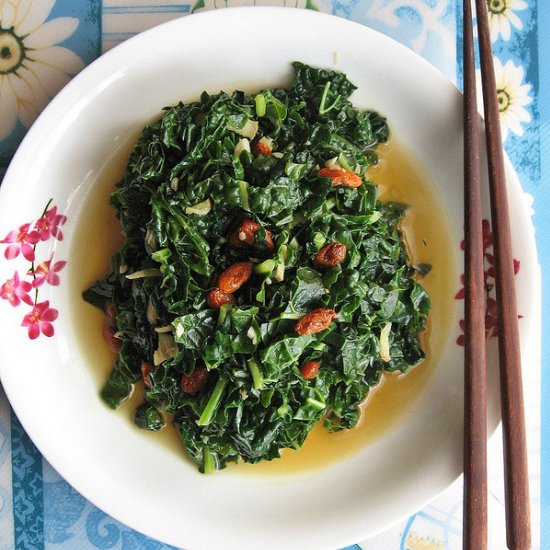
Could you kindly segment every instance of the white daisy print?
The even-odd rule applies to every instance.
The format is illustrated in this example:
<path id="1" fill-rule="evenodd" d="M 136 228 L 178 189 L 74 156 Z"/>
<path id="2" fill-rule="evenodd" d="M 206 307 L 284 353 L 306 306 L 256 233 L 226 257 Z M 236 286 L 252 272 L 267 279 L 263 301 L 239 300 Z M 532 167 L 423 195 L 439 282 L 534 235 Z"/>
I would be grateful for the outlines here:
<path id="1" fill-rule="evenodd" d="M 519 136 L 523 136 L 524 130 L 522 125 L 530 123 L 532 119 L 530 113 L 525 107 L 532 103 L 533 99 L 530 95 L 531 88 L 531 84 L 524 84 L 524 70 L 522 66 L 516 66 L 510 59 L 504 66 L 498 58 L 494 58 L 495 75 L 502 136 L 504 142 L 510 131 Z M 478 84 L 477 88 L 479 96 L 478 101 L 481 106 L 482 102 L 482 91 L 480 71 L 477 71 L 477 78 Z"/>
<path id="2" fill-rule="evenodd" d="M 527 3 L 523 0 L 487 0 L 489 17 L 489 23 L 491 34 L 491 38 L 493 42 L 497 40 L 500 34 L 505 42 L 511 38 L 511 25 L 520 31 L 523 27 L 522 22 L 515 12 L 523 10 L 527 8 Z"/>
<path id="3" fill-rule="evenodd" d="M 84 67 L 82 60 L 68 49 L 57 45 L 72 35 L 78 26 L 78 19 L 70 17 L 61 17 L 46 21 L 56 0 L 0 0 L 0 140 L 6 139 L 15 128 L 18 118 L 27 129 L 53 96 L 70 80 L 70 75 L 74 75 Z"/>

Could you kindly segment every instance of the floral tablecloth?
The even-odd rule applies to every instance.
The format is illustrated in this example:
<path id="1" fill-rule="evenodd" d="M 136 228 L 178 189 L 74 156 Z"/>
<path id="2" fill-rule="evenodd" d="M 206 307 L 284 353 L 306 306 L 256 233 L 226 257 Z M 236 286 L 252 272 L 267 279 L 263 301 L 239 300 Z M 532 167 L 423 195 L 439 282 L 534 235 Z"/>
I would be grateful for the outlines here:
<path id="1" fill-rule="evenodd" d="M 461 87 L 461 0 L 220 0 L 0 0 L 0 180 L 25 132 L 48 102 L 71 78 L 102 53 L 135 34 L 160 23 L 198 11 L 250 4 L 279 5 L 324 11 L 365 24 L 387 34 L 421 54 Z M 542 272 L 550 268 L 550 260 L 543 244 L 550 238 L 550 225 L 544 209 L 549 206 L 550 151 L 549 146 L 550 100 L 550 4 L 545 0 L 487 0 L 491 15 L 491 24 L 504 144 L 532 205 Z M 42 457 L 19 424 L 0 387 L 0 549 L 161 549 L 169 546 L 147 538 L 107 516 L 66 483 Z M 429 505 L 389 531 L 369 541 L 359 542 L 352 548 L 368 550 L 453 550 L 461 548 L 462 512 L 462 487 L 460 479 Z M 550 429 L 543 423 L 541 446 L 541 419 L 550 404 L 541 402 L 541 387 L 550 387 L 545 372 L 537 365 L 526 370 L 525 380 L 533 518 L 534 548 L 550 548 L 550 529 L 544 527 L 550 500 L 540 488 L 548 485 L 549 467 L 540 469 L 541 456 L 549 456 Z M 490 441 L 489 529 L 491 550 L 505 549 L 503 493 L 500 438 L 498 434 Z M 543 337 L 542 366 L 550 352 Z M 8 293 L 0 287 L 0 298 L 9 299 Z M 549 298 L 544 290 L 542 312 Z M 543 329 L 549 314 L 543 313 Z"/>

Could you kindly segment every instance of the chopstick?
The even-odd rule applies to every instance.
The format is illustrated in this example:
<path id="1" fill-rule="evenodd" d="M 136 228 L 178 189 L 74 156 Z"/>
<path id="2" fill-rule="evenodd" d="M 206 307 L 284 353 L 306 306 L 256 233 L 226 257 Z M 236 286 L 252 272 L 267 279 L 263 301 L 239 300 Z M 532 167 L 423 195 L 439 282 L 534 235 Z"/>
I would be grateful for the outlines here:
<path id="1" fill-rule="evenodd" d="M 465 275 L 464 378 L 465 387 L 464 398 L 464 462 L 463 549 L 485 550 L 487 546 L 487 444 L 485 317 L 484 262 L 482 222 L 482 206 L 480 160 L 480 139 L 476 93 L 475 66 L 471 5 L 471 0 L 464 0 L 463 17 L 464 53 L 463 57 L 464 73 L 464 185 Z"/>
<path id="2" fill-rule="evenodd" d="M 486 0 L 476 0 L 476 8 L 483 93 L 493 241 L 499 349 L 501 408 L 503 432 L 506 524 L 507 547 L 514 550 L 528 550 L 531 546 L 529 490 L 520 349 L 511 236 L 498 105 Z M 479 181 L 479 133 L 476 128 L 477 115 L 471 5 L 469 0 L 464 0 L 464 80 L 465 164 L 465 225 L 466 271 L 465 354 L 465 414 L 464 549 L 483 550 L 487 545 L 487 528 L 486 401 L 486 383 L 484 350 L 480 352 L 479 342 L 485 343 L 485 335 L 480 336 L 479 317 L 485 313 L 484 303 L 479 297 L 480 272 L 479 259 L 482 237 L 480 233 L 481 217 L 481 196 Z"/>

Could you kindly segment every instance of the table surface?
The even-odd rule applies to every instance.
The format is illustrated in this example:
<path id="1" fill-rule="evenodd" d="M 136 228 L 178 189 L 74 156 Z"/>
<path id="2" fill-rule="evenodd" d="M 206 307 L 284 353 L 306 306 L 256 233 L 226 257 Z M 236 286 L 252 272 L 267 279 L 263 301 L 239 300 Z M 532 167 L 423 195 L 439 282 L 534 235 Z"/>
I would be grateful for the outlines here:
<path id="1" fill-rule="evenodd" d="M 9 68 L 0 56 L 0 181 L 18 145 L 35 118 L 48 102 L 75 74 L 101 54 L 135 34 L 166 21 L 206 9 L 217 9 L 239 5 L 284 5 L 299 9 L 315 9 L 359 22 L 387 34 L 423 56 L 460 87 L 461 51 L 461 0 L 196 0 L 0 0 L 0 32 L 13 26 L 25 11 L 27 24 L 43 47 L 44 57 L 37 62 L 36 73 L 41 92 L 34 94 L 35 101 L 25 100 L 23 88 L 9 85 Z M 137 549 L 161 549 L 170 547 L 142 535 L 106 515 L 69 486 L 41 456 L 19 424 L 0 386 L 0 549 L 86 549 L 90 548 Z M 501 114 L 504 146 L 520 178 L 527 200 L 531 203 L 542 273 L 550 267 L 550 261 L 542 244 L 550 237 L 550 226 L 543 207 L 550 205 L 548 178 L 550 171 L 549 127 L 550 119 L 550 4 L 544 0 L 487 0 L 493 12 L 491 17 L 497 86 L 515 100 Z M 454 550 L 462 547 L 462 484 L 459 480 L 428 506 L 382 535 L 349 547 L 367 550 Z M 543 492 L 547 472 L 541 462 L 550 441 L 550 429 L 540 421 L 550 404 L 541 401 L 541 391 L 548 383 L 544 370 L 538 366 L 526 372 L 525 385 L 533 519 L 534 548 L 550 548 L 550 531 L 542 527 L 546 510 Z M 505 549 L 503 491 L 501 464 L 501 439 L 498 432 L 489 443 L 489 549 Z M 542 338 L 542 366 L 549 352 Z M 543 330 L 550 313 L 542 313 Z M 543 304 L 547 303 L 547 293 L 543 288 Z"/>

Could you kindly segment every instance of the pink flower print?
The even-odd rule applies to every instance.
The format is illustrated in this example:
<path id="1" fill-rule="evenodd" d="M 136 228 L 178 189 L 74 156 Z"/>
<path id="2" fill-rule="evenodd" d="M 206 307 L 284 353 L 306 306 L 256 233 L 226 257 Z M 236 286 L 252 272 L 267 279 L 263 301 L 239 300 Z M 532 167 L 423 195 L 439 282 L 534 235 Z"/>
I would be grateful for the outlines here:
<path id="1" fill-rule="evenodd" d="M 28 223 L 20 226 L 18 231 L 10 231 L 8 234 L 0 243 L 7 243 L 9 244 L 4 253 L 6 259 L 10 260 L 18 257 L 19 253 L 21 252 L 25 259 L 31 262 L 34 261 L 35 256 L 34 247 L 40 240 L 39 232 L 31 229 L 31 224 Z"/>
<path id="2" fill-rule="evenodd" d="M 493 235 L 489 221 L 487 219 L 483 219 L 482 222 L 483 247 L 484 251 L 485 250 L 493 245 Z"/>
<path id="3" fill-rule="evenodd" d="M 492 251 L 493 241 L 493 233 L 489 221 L 485 218 L 482 223 L 484 258 L 486 267 L 484 274 L 485 291 L 487 296 L 486 303 L 485 328 L 486 334 L 486 338 L 498 337 L 498 327 L 497 304 L 493 294 L 495 282 L 495 259 Z M 460 281 L 462 286 L 455 295 L 455 299 L 459 300 L 465 298 L 465 276 L 461 274 Z M 514 259 L 513 262 L 514 275 L 517 275 L 520 269 L 520 261 Z M 464 346 L 464 334 L 459 334 L 456 341 L 458 345 Z M 461 320 L 459 324 L 462 333 L 464 332 L 464 320 Z M 463 251 L 466 246 L 463 240 L 460 246 Z M 518 314 L 518 318 L 523 317 Z"/>
<path id="4" fill-rule="evenodd" d="M 487 338 L 496 337 L 498 336 L 498 322 L 497 303 L 494 298 L 488 297 L 486 304 L 485 329 Z"/>
<path id="5" fill-rule="evenodd" d="M 0 288 L 0 297 L 3 299 L 8 301 L 14 307 L 19 305 L 22 301 L 29 305 L 33 306 L 33 301 L 29 294 L 32 289 L 32 285 L 28 281 L 20 280 L 18 272 L 16 271 L 12 279 L 7 280 Z"/>
<path id="6" fill-rule="evenodd" d="M 488 277 L 495 278 L 494 256 L 486 252 L 485 257 L 489 265 L 486 273 Z M 513 265 L 514 275 L 518 274 L 520 267 L 520 261 L 514 258 L 513 261 Z"/>
<path id="7" fill-rule="evenodd" d="M 489 221 L 486 219 L 482 219 L 482 228 L 483 250 L 485 251 L 493 245 L 493 233 L 492 233 Z M 460 244 L 461 250 L 465 250 L 465 240 L 462 240 Z"/>
<path id="8" fill-rule="evenodd" d="M 463 273 L 460 277 L 460 281 L 463 286 L 463 287 L 459 289 L 459 290 L 455 295 L 455 299 L 457 300 L 464 299 L 465 297 L 465 287 L 464 289 L 465 281 L 465 276 Z"/>
<path id="9" fill-rule="evenodd" d="M 47 210 L 41 218 L 36 221 L 35 228 L 39 233 L 41 241 L 45 241 L 52 237 L 62 240 L 63 238 L 63 234 L 60 229 L 60 226 L 64 224 L 67 220 L 66 216 L 57 213 L 57 206 L 53 206 L 50 210 Z"/>
<path id="10" fill-rule="evenodd" d="M 53 258 L 53 252 L 49 260 L 43 262 L 38 265 L 35 270 L 31 272 L 34 279 L 32 285 L 35 288 L 39 287 L 45 282 L 52 286 L 56 286 L 60 284 L 60 279 L 57 273 L 63 269 L 66 264 L 66 261 L 59 261 L 52 264 Z"/>
<path id="11" fill-rule="evenodd" d="M 54 328 L 52 323 L 58 316 L 58 310 L 49 307 L 49 300 L 35 305 L 32 311 L 25 316 L 22 322 L 22 327 L 28 327 L 28 335 L 31 340 L 36 339 L 41 333 L 48 337 L 54 336 Z"/>
<path id="12" fill-rule="evenodd" d="M 464 335 L 465 329 L 465 322 L 462 318 L 459 322 L 459 325 L 462 332 L 463 333 L 459 335 L 456 340 L 457 345 L 462 346 L 466 345 L 465 344 L 465 333 Z"/>

